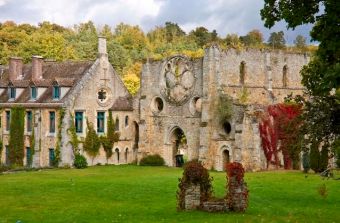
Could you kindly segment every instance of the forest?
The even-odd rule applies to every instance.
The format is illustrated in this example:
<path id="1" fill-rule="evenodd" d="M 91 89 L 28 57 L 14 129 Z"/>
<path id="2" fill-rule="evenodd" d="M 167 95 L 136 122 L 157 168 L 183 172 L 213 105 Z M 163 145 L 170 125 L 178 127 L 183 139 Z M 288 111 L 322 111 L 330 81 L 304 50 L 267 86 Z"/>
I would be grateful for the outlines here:
<path id="1" fill-rule="evenodd" d="M 122 23 L 113 28 L 108 25 L 97 26 L 91 21 L 84 23 L 77 24 L 72 27 L 66 27 L 45 21 L 36 26 L 29 24 L 17 24 L 11 21 L 0 23 L 0 64 L 7 65 L 9 57 L 14 56 L 22 57 L 25 63 L 30 63 L 31 55 L 40 55 L 47 59 L 56 61 L 75 60 L 95 60 L 97 53 L 97 48 L 98 34 L 107 38 L 108 57 L 110 62 L 118 73 L 122 78 L 129 91 L 134 94 L 139 90 L 139 77 L 143 62 L 148 58 L 159 60 L 175 54 L 183 54 L 193 58 L 203 57 L 204 53 L 204 48 L 212 44 L 217 44 L 223 49 L 232 48 L 240 50 L 244 48 L 273 49 L 282 49 L 299 52 L 316 51 L 316 46 L 307 46 L 305 37 L 298 35 L 294 41 L 294 45 L 288 46 L 285 40 L 283 31 L 271 33 L 267 42 L 260 31 L 255 29 L 250 31 L 244 36 L 239 36 L 236 34 L 228 34 L 224 37 L 220 37 L 216 30 L 210 31 L 204 27 L 198 27 L 188 33 L 186 33 L 177 23 L 167 22 L 162 26 L 158 26 L 146 33 L 140 27 Z"/>

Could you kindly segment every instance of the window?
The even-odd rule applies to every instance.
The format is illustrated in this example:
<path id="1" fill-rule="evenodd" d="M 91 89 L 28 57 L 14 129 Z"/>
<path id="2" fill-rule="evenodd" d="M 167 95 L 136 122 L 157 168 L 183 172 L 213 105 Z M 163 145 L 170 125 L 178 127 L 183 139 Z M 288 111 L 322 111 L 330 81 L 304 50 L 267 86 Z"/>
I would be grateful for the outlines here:
<path id="1" fill-rule="evenodd" d="M 126 128 L 129 124 L 129 117 L 127 116 L 125 116 L 125 126 Z"/>
<path id="2" fill-rule="evenodd" d="M 120 157 L 119 150 L 117 147 L 115 150 L 117 163 L 119 163 Z"/>
<path id="3" fill-rule="evenodd" d="M 16 89 L 14 87 L 10 87 L 9 90 L 9 98 L 11 99 L 15 99 L 16 97 Z"/>
<path id="4" fill-rule="evenodd" d="M 31 132 L 32 130 L 32 111 L 27 111 L 26 114 L 26 120 L 27 132 Z"/>
<path id="5" fill-rule="evenodd" d="M 55 133 L 55 113 L 56 112 L 53 111 L 49 112 L 49 118 L 50 122 L 49 127 L 49 132 L 51 133 Z"/>
<path id="6" fill-rule="evenodd" d="M 30 167 L 32 163 L 31 152 L 31 148 L 30 147 L 26 147 L 26 164 L 29 168 Z"/>
<path id="7" fill-rule="evenodd" d="M 53 99 L 59 99 L 60 97 L 60 87 L 58 86 L 53 86 Z"/>
<path id="8" fill-rule="evenodd" d="M 75 123 L 76 133 L 82 133 L 83 131 L 83 112 L 75 112 Z"/>
<path id="9" fill-rule="evenodd" d="M 31 90 L 31 99 L 36 99 L 37 97 L 37 91 L 36 87 L 33 87 L 32 85 Z"/>
<path id="10" fill-rule="evenodd" d="M 49 166 L 54 166 L 55 162 L 55 153 L 54 148 L 50 148 L 49 151 Z"/>
<path id="11" fill-rule="evenodd" d="M 243 86 L 245 82 L 246 66 L 246 64 L 243 60 L 240 64 L 240 85 L 241 85 Z"/>
<path id="12" fill-rule="evenodd" d="M 6 131 L 9 131 L 10 129 L 10 111 L 6 111 Z"/>
<path id="13" fill-rule="evenodd" d="M 288 83 L 287 79 L 287 76 L 288 68 L 286 64 L 283 68 L 282 83 L 283 87 L 286 88 L 287 86 L 287 81 Z"/>
<path id="14" fill-rule="evenodd" d="M 103 112 L 97 112 L 97 133 L 104 133 L 104 129 L 105 117 L 105 113 Z"/>
<path id="15" fill-rule="evenodd" d="M 115 124 L 115 131 L 119 131 L 119 119 L 120 118 L 116 117 Z"/>

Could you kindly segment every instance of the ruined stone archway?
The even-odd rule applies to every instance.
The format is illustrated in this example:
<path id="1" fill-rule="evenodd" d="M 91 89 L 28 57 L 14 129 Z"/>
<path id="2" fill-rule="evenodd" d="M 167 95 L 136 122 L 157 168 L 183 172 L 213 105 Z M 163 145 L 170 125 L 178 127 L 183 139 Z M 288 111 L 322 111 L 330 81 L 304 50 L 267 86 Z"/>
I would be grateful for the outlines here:
<path id="1" fill-rule="evenodd" d="M 216 170 L 220 171 L 224 171 L 225 169 L 225 165 L 230 162 L 233 162 L 232 153 L 232 151 L 230 145 L 222 145 L 224 146 L 220 147 L 219 154 L 216 164 Z"/>
<path id="2" fill-rule="evenodd" d="M 188 157 L 188 150 L 187 139 L 184 132 L 180 127 L 176 126 L 171 129 L 168 139 L 168 143 L 171 147 L 169 152 L 170 152 L 169 156 L 167 158 L 167 162 L 169 166 L 180 166 L 181 161 L 179 160 L 182 159 L 182 161 Z M 177 158 L 177 161 L 176 159 L 176 155 L 182 155 L 182 158 Z"/>

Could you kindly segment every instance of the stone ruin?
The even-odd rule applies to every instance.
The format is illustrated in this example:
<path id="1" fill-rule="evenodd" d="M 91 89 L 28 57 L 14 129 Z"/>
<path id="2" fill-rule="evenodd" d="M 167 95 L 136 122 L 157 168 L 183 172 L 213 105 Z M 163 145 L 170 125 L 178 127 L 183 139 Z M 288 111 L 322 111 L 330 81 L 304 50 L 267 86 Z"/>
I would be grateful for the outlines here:
<path id="1" fill-rule="evenodd" d="M 210 178 L 207 170 L 199 163 L 195 161 L 189 163 L 196 162 L 196 166 L 202 166 L 199 170 L 189 171 L 185 168 L 182 179 L 180 179 L 179 190 L 177 193 L 178 203 L 178 210 L 202 210 L 208 212 L 244 212 L 248 206 L 248 192 L 247 186 L 243 179 L 244 175 L 244 169 L 242 164 L 236 162 L 230 163 L 226 165 L 227 179 L 227 195 L 222 198 L 216 198 L 212 196 L 212 188 L 211 184 L 212 178 Z M 188 171 L 193 172 L 194 177 L 188 175 Z M 198 175 L 197 173 L 201 171 Z"/>

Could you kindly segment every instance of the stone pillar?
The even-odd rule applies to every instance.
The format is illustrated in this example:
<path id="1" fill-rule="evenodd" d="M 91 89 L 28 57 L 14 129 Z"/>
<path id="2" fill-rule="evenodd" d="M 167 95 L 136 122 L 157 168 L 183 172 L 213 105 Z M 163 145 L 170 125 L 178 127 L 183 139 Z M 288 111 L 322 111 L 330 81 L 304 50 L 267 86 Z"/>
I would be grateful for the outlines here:
<path id="1" fill-rule="evenodd" d="M 239 180 L 237 175 L 235 175 L 228 178 L 228 188 L 229 192 L 228 195 L 228 200 L 229 206 L 232 211 L 240 212 L 244 212 L 246 209 L 248 205 L 248 190 L 246 184 L 243 179 L 243 177 Z"/>
<path id="2" fill-rule="evenodd" d="M 194 210 L 199 208 L 200 204 L 201 193 L 200 192 L 200 185 L 190 185 L 185 191 L 185 210 Z"/>

